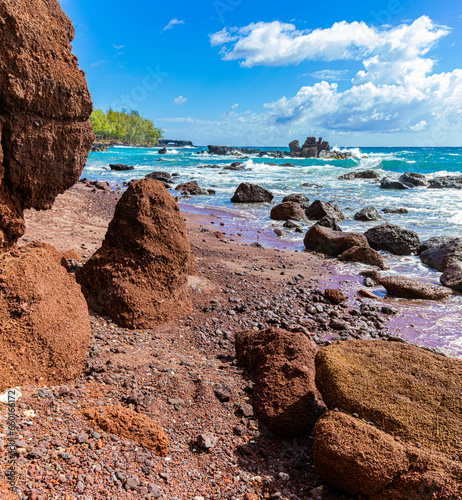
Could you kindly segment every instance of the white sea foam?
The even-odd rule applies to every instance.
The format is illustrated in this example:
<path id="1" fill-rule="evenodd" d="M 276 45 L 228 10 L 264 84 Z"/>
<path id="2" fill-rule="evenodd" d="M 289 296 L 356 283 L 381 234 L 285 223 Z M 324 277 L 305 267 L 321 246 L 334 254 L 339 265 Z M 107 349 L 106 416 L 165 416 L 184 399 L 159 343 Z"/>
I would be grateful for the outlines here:
<path id="1" fill-rule="evenodd" d="M 455 224 L 462 225 L 462 211 L 459 211 L 450 218 L 450 221 Z"/>

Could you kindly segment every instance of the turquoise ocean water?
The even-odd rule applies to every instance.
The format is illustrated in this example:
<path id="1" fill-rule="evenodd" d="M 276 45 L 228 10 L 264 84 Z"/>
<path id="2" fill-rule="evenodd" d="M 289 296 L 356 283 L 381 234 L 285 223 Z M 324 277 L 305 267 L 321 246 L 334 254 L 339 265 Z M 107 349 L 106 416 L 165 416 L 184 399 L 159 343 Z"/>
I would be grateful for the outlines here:
<path id="1" fill-rule="evenodd" d="M 92 180 L 106 180 L 114 187 L 132 179 L 140 179 L 150 172 L 157 171 L 179 174 L 178 183 L 196 180 L 202 188 L 215 189 L 216 195 L 192 197 L 181 201 L 184 208 L 188 205 L 205 209 L 221 209 L 228 212 L 228 221 L 272 234 L 274 226 L 282 227 L 282 222 L 272 221 L 269 217 L 271 205 L 233 205 L 230 200 L 240 182 L 256 183 L 272 191 L 276 204 L 288 193 L 303 193 L 312 201 L 317 199 L 337 203 L 347 218 L 340 224 L 343 230 L 363 232 L 381 222 L 360 222 L 353 219 L 354 214 L 365 206 L 374 206 L 379 210 L 388 207 L 408 209 L 408 214 L 382 214 L 385 221 L 416 231 L 422 242 L 432 236 L 447 235 L 462 238 L 462 190 L 450 189 L 429 189 L 422 187 L 401 191 L 380 189 L 378 181 L 371 180 L 340 181 L 337 177 L 348 172 L 374 169 L 381 175 L 396 179 L 404 172 L 424 173 L 429 179 L 440 176 L 462 176 L 462 148 L 338 148 L 352 151 L 354 157 L 347 160 L 302 159 L 260 157 L 250 155 L 248 159 L 227 156 L 199 155 L 195 154 L 208 148 L 169 148 L 166 155 L 158 155 L 159 148 L 112 147 L 107 152 L 91 153 L 82 175 Z M 422 326 L 417 331 L 411 324 L 407 332 L 400 327 L 405 337 L 418 343 L 445 348 L 462 358 L 462 328 L 460 324 L 462 296 L 458 295 L 443 304 L 432 303 L 426 304 Z M 386 255 L 391 269 L 385 273 L 411 276 L 438 285 L 440 273 L 423 265 L 417 256 L 403 257 Z M 303 249 L 303 234 L 287 231 L 280 241 L 279 247 L 286 245 L 290 249 Z M 135 171 L 116 172 L 109 169 L 109 163 L 122 163 L 135 166 Z M 222 168 L 236 161 L 243 161 L 247 171 L 230 171 Z M 408 304 L 409 316 L 422 317 L 421 307 Z M 359 264 L 348 264 L 346 268 L 354 274 L 366 266 Z M 303 223 L 303 229 L 308 229 L 312 222 Z M 209 165 L 218 165 L 219 168 L 203 168 Z M 281 166 L 288 162 L 295 166 Z M 268 150 L 285 148 L 258 148 Z M 178 195 L 177 191 L 171 190 L 171 194 Z M 384 291 L 376 290 L 379 295 Z"/>

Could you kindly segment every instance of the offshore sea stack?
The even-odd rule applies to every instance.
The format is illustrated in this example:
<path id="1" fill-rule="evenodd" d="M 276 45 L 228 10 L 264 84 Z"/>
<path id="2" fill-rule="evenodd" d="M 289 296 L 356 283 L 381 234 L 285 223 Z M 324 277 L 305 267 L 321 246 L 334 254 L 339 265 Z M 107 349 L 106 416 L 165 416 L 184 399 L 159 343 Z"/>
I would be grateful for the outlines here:
<path id="1" fill-rule="evenodd" d="M 150 328 L 173 320 L 186 314 L 191 307 L 187 285 L 188 275 L 192 266 L 190 247 L 185 224 L 178 207 L 161 182 L 148 178 L 131 184 L 118 203 L 101 248 L 93 256 L 78 272 L 76 276 L 87 299 L 89 307 L 97 313 L 109 315 L 116 323 L 127 328 Z"/>
<path id="2" fill-rule="evenodd" d="M 0 174 L 0 249 L 8 250 L 25 232 L 23 209 L 49 209 L 57 196 L 77 182 L 83 168 L 94 137 L 89 117 L 93 108 L 84 73 L 79 70 L 76 57 L 71 53 L 71 42 L 74 36 L 74 30 L 70 21 L 61 9 L 57 0 L 0 0 Z"/>
<path id="3" fill-rule="evenodd" d="M 35 384 L 40 385 L 55 385 L 75 378 L 81 373 L 88 351 L 91 335 L 89 314 L 85 299 L 73 276 L 67 272 L 61 263 L 62 257 L 54 248 L 47 245 L 32 245 L 4 253 L 0 257 L 0 349 L 0 391 L 19 385 Z"/>

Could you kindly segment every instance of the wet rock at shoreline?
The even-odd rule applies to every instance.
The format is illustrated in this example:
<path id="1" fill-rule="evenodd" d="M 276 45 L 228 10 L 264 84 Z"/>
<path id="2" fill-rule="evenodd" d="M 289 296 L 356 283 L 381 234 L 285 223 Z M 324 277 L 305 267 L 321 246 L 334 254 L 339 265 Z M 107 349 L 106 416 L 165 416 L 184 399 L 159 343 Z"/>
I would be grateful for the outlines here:
<path id="1" fill-rule="evenodd" d="M 327 202 L 324 202 L 320 200 L 316 200 L 307 208 L 305 212 L 308 219 L 313 220 L 318 220 L 326 216 L 330 216 L 335 218 L 340 221 L 344 220 L 345 218 L 344 214 L 340 210 L 337 205 L 333 205 Z"/>
<path id="2" fill-rule="evenodd" d="M 369 206 L 362 209 L 354 215 L 354 219 L 356 220 L 363 221 L 374 221 L 381 220 L 382 218 L 376 208 L 372 206 Z"/>
<path id="3" fill-rule="evenodd" d="M 338 180 L 344 180 L 365 179 L 379 179 L 382 177 L 376 171 L 372 170 L 367 170 L 365 171 L 358 171 L 360 172 L 355 171 L 344 174 L 338 177 Z"/>
<path id="4" fill-rule="evenodd" d="M 399 190 L 406 190 L 411 188 L 413 186 L 405 184 L 402 182 L 393 180 L 388 177 L 383 177 L 380 183 L 380 188 L 382 189 Z"/>
<path id="5" fill-rule="evenodd" d="M 277 205 L 272 208 L 270 214 L 270 218 L 274 220 L 282 220 L 286 221 L 289 220 L 302 221 L 307 220 L 305 212 L 298 202 L 287 201 Z"/>
<path id="6" fill-rule="evenodd" d="M 19 250 L 3 254 L 0 259 L 0 380 L 1 390 L 20 385 L 55 385 L 79 376 L 83 369 L 91 336 L 88 308 L 79 286 L 72 275 L 68 274 L 60 262 L 62 257 L 52 246 L 39 244 L 24 247 Z"/>
<path id="7" fill-rule="evenodd" d="M 409 212 L 407 209 L 403 208 L 385 208 L 381 210 L 383 213 L 390 214 L 408 214 Z"/>
<path id="8" fill-rule="evenodd" d="M 166 172 L 155 171 L 146 175 L 145 177 L 148 178 L 161 181 L 164 185 L 164 186 L 168 188 L 170 187 L 170 183 L 174 180 L 170 174 Z"/>
<path id="9" fill-rule="evenodd" d="M 236 337 L 236 353 L 239 364 L 249 372 L 255 382 L 255 388 L 253 394 L 254 407 L 258 417 L 272 432 L 285 437 L 291 437 L 310 430 L 323 410 L 324 406 L 314 383 L 314 360 L 317 348 L 315 344 L 302 333 L 290 332 L 275 328 L 270 328 L 259 332 L 251 331 L 239 332 Z"/>
<path id="10" fill-rule="evenodd" d="M 428 182 L 425 175 L 416 173 L 408 172 L 407 172 L 399 177 L 399 182 L 400 182 L 406 185 L 411 185 L 416 187 L 421 186 L 428 186 Z"/>
<path id="11" fill-rule="evenodd" d="M 381 270 L 385 270 L 390 269 L 384 257 L 374 249 L 367 247 L 353 246 L 355 247 L 350 248 L 338 256 L 339 260 L 346 262 L 358 262 L 373 266 L 378 266 Z"/>
<path id="12" fill-rule="evenodd" d="M 282 202 L 295 202 L 299 204 L 303 208 L 307 208 L 309 205 L 309 199 L 305 195 L 298 193 L 291 193 L 283 198 Z"/>
<path id="13" fill-rule="evenodd" d="M 462 262 L 462 238 L 453 238 L 439 237 L 442 239 L 431 239 L 424 243 L 423 248 L 429 247 L 420 253 L 419 257 L 423 263 L 443 273 L 449 265 L 458 262 Z"/>
<path id="14" fill-rule="evenodd" d="M 365 271 L 360 274 L 371 279 L 386 289 L 388 296 L 399 298 L 423 300 L 442 300 L 450 296 L 452 292 L 442 287 L 437 286 L 419 281 L 414 279 L 403 276 L 383 276 L 378 273 L 373 271 L 369 272 Z"/>
<path id="15" fill-rule="evenodd" d="M 142 414 L 121 406 L 105 406 L 101 407 L 92 407 L 88 408 L 84 411 L 84 415 L 100 429 L 107 433 L 112 434 L 126 439 L 130 439 L 153 451 L 158 455 L 162 456 L 167 453 L 169 443 L 167 435 L 160 425 L 154 420 Z"/>
<path id="16" fill-rule="evenodd" d="M 189 182 L 183 183 L 176 186 L 175 189 L 176 190 L 186 194 L 193 195 L 206 195 L 210 193 L 207 190 L 200 188 L 199 184 L 195 181 L 191 181 Z"/>
<path id="17" fill-rule="evenodd" d="M 110 169 L 114 171 L 127 171 L 134 170 L 135 167 L 133 166 L 122 164 L 109 164 Z"/>
<path id="18" fill-rule="evenodd" d="M 42 210 L 51 208 L 57 195 L 65 191 L 77 182 L 84 166 L 94 138 L 92 127 L 89 121 L 92 105 L 84 74 L 79 69 L 70 44 L 74 36 L 74 29 L 70 21 L 61 9 L 58 2 L 32 2 L 28 0 L 2 0 L 0 4 L 1 9 L 0 74 L 0 248 L 7 249 L 12 247 L 25 230 L 23 211 L 30 208 Z"/>
<path id="19" fill-rule="evenodd" d="M 241 183 L 237 188 L 232 198 L 231 197 L 231 202 L 236 203 L 267 203 L 271 202 L 274 196 L 271 192 L 257 185 L 249 183 Z"/>
<path id="20" fill-rule="evenodd" d="M 166 148 L 161 148 L 158 152 L 158 154 L 163 155 L 167 154 L 167 152 L 168 152 Z"/>
<path id="21" fill-rule="evenodd" d="M 462 293 L 462 261 L 457 261 L 448 265 L 441 276 L 440 279 L 441 284 Z"/>
<path id="22" fill-rule="evenodd" d="M 368 230 L 364 235 L 367 239 L 370 246 L 376 250 L 384 250 L 396 255 L 413 255 L 418 254 L 421 243 L 419 238 L 416 232 L 405 229 L 393 224 L 385 223 Z"/>
<path id="23" fill-rule="evenodd" d="M 108 315 L 121 326 L 129 328 L 151 328 L 159 324 L 168 322 L 187 313 L 191 307 L 187 287 L 188 274 L 192 264 L 189 241 L 184 221 L 174 200 L 159 181 L 146 178 L 131 184 L 117 204 L 116 210 L 101 247 L 77 274 L 77 278 L 88 301 L 90 308 L 99 313 Z"/>
<path id="24" fill-rule="evenodd" d="M 326 254 L 332 256 L 338 256 L 350 248 L 355 246 L 368 247 L 367 239 L 362 235 L 358 233 L 342 232 L 335 231 L 331 229 L 320 226 L 312 226 L 305 235 L 304 242 L 306 249 L 312 251 Z"/>
<path id="25" fill-rule="evenodd" d="M 236 148 L 232 147 L 224 146 L 216 146 L 210 145 L 208 146 L 207 146 L 210 154 L 224 156 L 239 156 L 242 154 L 240 150 Z"/>

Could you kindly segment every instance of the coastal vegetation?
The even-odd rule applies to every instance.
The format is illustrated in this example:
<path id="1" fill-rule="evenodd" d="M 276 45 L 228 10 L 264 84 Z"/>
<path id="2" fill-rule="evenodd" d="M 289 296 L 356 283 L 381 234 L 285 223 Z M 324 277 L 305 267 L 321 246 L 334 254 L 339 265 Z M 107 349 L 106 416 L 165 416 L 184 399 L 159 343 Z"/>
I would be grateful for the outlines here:
<path id="1" fill-rule="evenodd" d="M 156 145 L 159 139 L 163 137 L 163 133 L 162 129 L 156 127 L 151 120 L 141 117 L 139 111 L 123 109 L 119 112 L 110 108 L 106 113 L 100 109 L 95 109 L 90 118 L 97 141 L 119 141 L 127 144 L 149 146 Z"/>

